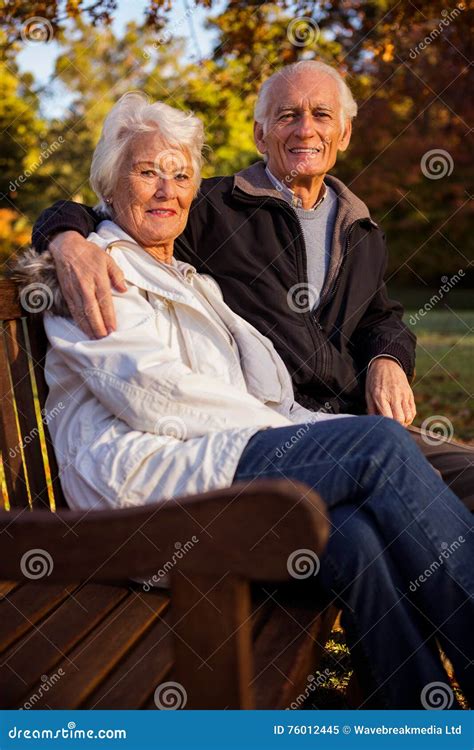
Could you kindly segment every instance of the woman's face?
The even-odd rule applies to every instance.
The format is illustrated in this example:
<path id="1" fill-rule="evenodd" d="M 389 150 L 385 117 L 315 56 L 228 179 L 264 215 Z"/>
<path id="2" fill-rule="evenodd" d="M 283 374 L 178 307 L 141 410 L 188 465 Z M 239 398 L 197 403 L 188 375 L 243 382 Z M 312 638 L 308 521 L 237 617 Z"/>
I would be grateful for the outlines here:
<path id="1" fill-rule="evenodd" d="M 174 147 L 170 147 L 158 133 L 144 133 L 136 136 L 130 143 L 120 168 L 116 185 L 111 201 L 114 220 L 143 247 L 148 250 L 161 248 L 171 252 L 174 239 L 181 234 L 186 224 L 195 189 L 194 175 L 189 153 Z"/>

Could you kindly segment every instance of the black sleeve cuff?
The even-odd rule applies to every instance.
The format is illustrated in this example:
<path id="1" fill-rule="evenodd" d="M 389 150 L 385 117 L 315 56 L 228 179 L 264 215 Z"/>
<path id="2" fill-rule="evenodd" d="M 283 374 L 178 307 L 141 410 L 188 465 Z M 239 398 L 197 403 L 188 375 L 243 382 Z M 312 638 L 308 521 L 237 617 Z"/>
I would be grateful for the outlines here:
<path id="1" fill-rule="evenodd" d="M 32 243 L 36 250 L 41 253 L 46 250 L 51 239 L 57 234 L 64 231 L 76 231 L 86 238 L 95 228 L 101 219 L 91 207 L 69 201 L 58 201 L 54 205 L 42 212 L 42 213 L 34 225 L 32 235 Z"/>

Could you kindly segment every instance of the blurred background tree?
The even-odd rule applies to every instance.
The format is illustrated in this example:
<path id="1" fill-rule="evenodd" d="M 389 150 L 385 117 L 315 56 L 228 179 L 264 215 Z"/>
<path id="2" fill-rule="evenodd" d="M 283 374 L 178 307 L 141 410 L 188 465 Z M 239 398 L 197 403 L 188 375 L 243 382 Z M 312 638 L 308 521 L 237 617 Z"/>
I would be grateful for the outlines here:
<path id="1" fill-rule="evenodd" d="M 440 2 L 399 3 L 394 0 L 338 0 L 328 3 L 306 2 L 214 2 L 207 0 L 185 5 L 190 16 L 197 6 L 207 9 L 207 25 L 217 34 L 214 49 L 207 58 L 191 63 L 185 54 L 187 23 L 173 21 L 173 4 L 164 0 L 149 1 L 143 17 L 127 25 L 122 34 L 113 31 L 111 24 L 120 3 L 113 0 L 40 2 L 8 1 L 1 32 L 4 60 L 0 74 L 2 100 L 0 104 L 2 184 L 0 210 L 0 246 L 5 255 L 28 238 L 28 227 L 40 211 L 56 199 L 67 197 L 93 203 L 95 199 L 87 183 L 90 158 L 105 114 L 124 91 L 137 88 L 168 103 L 194 110 L 205 121 L 209 146 L 204 176 L 235 172 L 258 159 L 252 137 L 252 113 L 258 84 L 281 66 L 300 59 L 321 59 L 337 66 L 347 77 L 360 107 L 351 146 L 334 170 L 369 206 L 375 219 L 383 225 L 390 243 L 390 276 L 392 285 L 438 285 L 440 277 L 465 269 L 464 285 L 474 286 L 470 224 L 472 216 L 469 136 L 473 105 L 469 67 L 472 54 L 473 0 L 447 8 Z M 40 41 L 51 34 L 60 47 L 53 78 L 72 100 L 61 118 L 47 116 L 49 87 L 37 85 L 32 74 L 20 74 L 14 58 L 25 42 L 25 35 Z M 434 148 L 448 153 L 447 174 L 441 179 L 427 179 L 420 166 L 423 155 Z M 64 142 L 52 153 L 48 150 L 62 137 Z M 28 177 L 20 184 L 17 179 L 25 173 Z"/>

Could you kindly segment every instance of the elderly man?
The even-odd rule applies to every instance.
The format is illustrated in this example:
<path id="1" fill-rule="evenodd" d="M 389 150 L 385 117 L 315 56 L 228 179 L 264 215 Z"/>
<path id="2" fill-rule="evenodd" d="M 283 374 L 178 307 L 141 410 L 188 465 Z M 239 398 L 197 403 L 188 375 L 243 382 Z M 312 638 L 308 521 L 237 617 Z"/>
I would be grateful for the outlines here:
<path id="1" fill-rule="evenodd" d="M 297 400 L 310 409 L 337 412 L 382 414 L 409 426 L 417 412 L 409 382 L 414 373 L 415 338 L 402 322 L 402 306 L 388 298 L 383 279 L 388 258 L 383 233 L 371 217 L 365 204 L 328 172 L 334 167 L 339 152 L 346 150 L 351 138 L 351 121 L 358 111 L 351 93 L 338 71 L 319 61 L 305 61 L 285 67 L 263 83 L 255 106 L 255 143 L 265 159 L 231 177 L 218 177 L 205 180 L 191 210 L 188 226 L 176 245 L 176 258 L 192 263 L 199 272 L 211 274 L 219 283 L 228 305 L 271 338 L 292 376 Z M 43 213 L 34 228 L 33 243 L 39 251 L 49 246 L 56 260 L 60 282 L 76 322 L 90 335 L 100 337 L 115 329 L 110 284 L 124 291 L 123 277 L 117 266 L 83 238 L 93 230 L 100 217 L 90 208 L 62 200 Z M 424 437 L 412 426 L 410 432 L 432 464 L 464 502 L 474 510 L 474 451 L 457 443 Z"/>

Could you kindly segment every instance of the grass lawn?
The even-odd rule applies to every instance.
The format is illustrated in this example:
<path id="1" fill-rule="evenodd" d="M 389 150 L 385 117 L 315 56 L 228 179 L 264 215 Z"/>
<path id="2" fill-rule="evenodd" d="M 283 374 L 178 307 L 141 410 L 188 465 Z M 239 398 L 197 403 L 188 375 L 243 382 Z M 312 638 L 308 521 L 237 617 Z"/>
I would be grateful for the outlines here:
<path id="1" fill-rule="evenodd" d="M 413 385 L 418 411 L 415 423 L 418 427 L 427 419 L 434 429 L 436 424 L 440 425 L 439 430 L 454 430 L 454 438 L 474 444 L 474 310 L 432 310 L 418 320 L 413 321 L 417 311 L 406 311 L 405 320 L 418 339 L 416 366 L 416 376 Z"/>
<path id="2" fill-rule="evenodd" d="M 416 366 L 416 375 L 413 385 L 418 411 L 415 423 L 419 427 L 426 419 L 438 433 L 445 434 L 452 430 L 458 440 L 474 444 L 474 310 L 432 310 L 415 321 L 416 310 L 407 310 L 405 321 L 418 338 Z M 349 652 L 346 645 L 342 628 L 337 622 L 327 646 L 327 652 L 321 665 L 321 671 L 315 675 L 324 677 L 324 685 L 318 688 L 309 696 L 304 708 L 348 708 L 344 693 L 352 671 Z M 467 707 L 462 695 L 454 682 L 456 696 L 463 706 Z M 452 676 L 450 665 L 446 664 L 448 673 Z"/>

